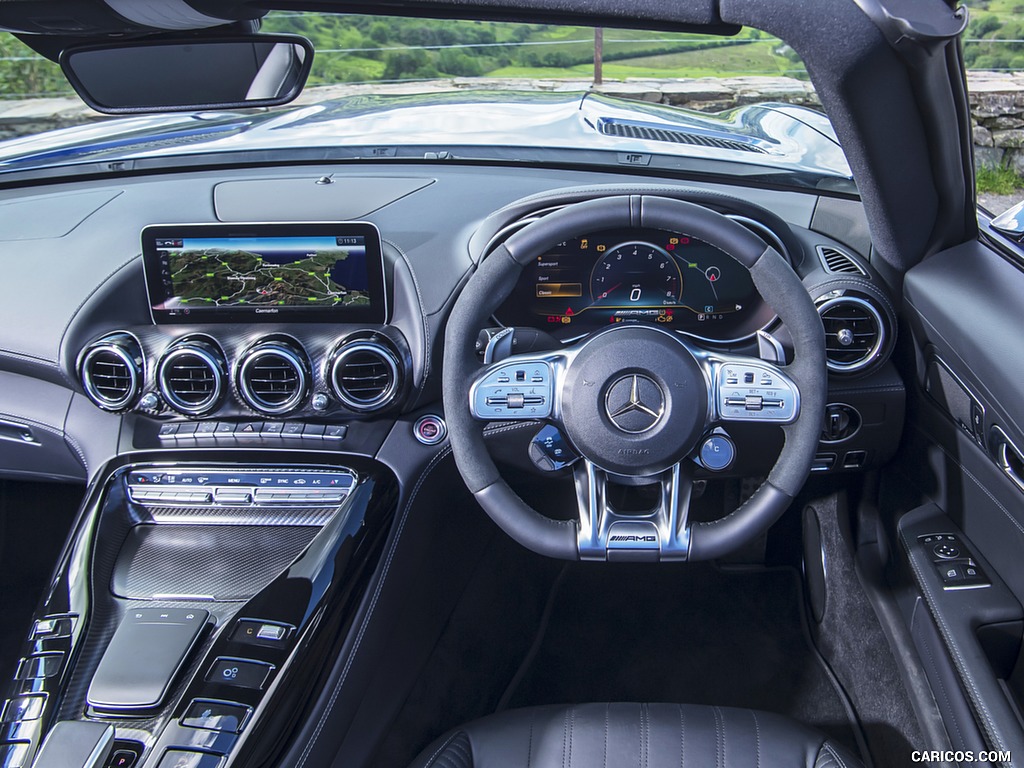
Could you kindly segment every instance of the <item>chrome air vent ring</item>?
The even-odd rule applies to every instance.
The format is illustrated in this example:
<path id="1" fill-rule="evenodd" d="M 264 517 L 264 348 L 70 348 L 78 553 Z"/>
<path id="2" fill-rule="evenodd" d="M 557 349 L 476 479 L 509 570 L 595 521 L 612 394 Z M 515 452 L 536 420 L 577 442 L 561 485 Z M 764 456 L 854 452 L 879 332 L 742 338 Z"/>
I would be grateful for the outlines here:
<path id="1" fill-rule="evenodd" d="M 302 350 L 292 342 L 275 340 L 261 342 L 250 348 L 242 355 L 237 368 L 236 383 L 240 397 L 253 410 L 268 416 L 283 416 L 295 410 L 303 403 L 308 393 L 310 382 L 309 368 Z"/>
<path id="2" fill-rule="evenodd" d="M 101 409 L 114 413 L 127 410 L 139 396 L 144 376 L 144 359 L 138 341 L 128 333 L 118 333 L 106 337 L 84 349 L 79 365 L 80 379 L 88 398 Z"/>
<path id="3" fill-rule="evenodd" d="M 385 345 L 376 341 L 363 340 L 341 344 L 332 356 L 329 366 L 329 379 L 333 393 L 347 408 L 359 412 L 367 412 L 380 410 L 390 405 L 398 395 L 401 386 L 402 368 L 397 355 Z"/>
<path id="4" fill-rule="evenodd" d="M 157 379 L 160 391 L 168 405 L 180 413 L 191 416 L 198 416 L 210 412 L 220 403 L 224 390 L 224 365 L 222 353 L 213 343 L 200 339 L 188 339 L 175 344 L 164 356 L 160 363 Z"/>
<path id="5" fill-rule="evenodd" d="M 877 362 L 888 343 L 886 325 L 881 313 L 870 301 L 857 296 L 844 295 L 823 300 L 816 306 L 825 328 L 827 366 L 830 372 L 841 374 L 850 374 L 862 371 Z"/>

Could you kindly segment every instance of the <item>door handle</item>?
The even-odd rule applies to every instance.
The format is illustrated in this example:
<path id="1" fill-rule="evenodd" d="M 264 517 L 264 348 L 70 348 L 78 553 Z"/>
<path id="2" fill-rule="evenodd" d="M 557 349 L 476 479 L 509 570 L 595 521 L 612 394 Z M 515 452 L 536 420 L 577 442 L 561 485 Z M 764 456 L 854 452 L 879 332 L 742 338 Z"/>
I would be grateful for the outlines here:
<path id="1" fill-rule="evenodd" d="M 40 444 L 33 431 L 29 426 L 22 424 L 0 420 L 0 440 L 29 444 L 38 446 Z"/>
<path id="2" fill-rule="evenodd" d="M 1024 456 L 1000 427 L 995 427 L 996 439 L 996 456 L 997 462 L 1001 469 L 1020 490 L 1024 492 Z"/>

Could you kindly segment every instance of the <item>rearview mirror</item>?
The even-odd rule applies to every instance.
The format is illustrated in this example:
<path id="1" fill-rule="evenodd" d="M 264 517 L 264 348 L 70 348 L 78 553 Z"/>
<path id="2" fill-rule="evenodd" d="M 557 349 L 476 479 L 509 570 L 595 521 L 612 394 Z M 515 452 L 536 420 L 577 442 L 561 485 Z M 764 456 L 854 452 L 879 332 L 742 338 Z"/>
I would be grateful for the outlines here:
<path id="1" fill-rule="evenodd" d="M 290 35 L 249 35 L 226 38 L 196 38 L 118 43 L 66 49 L 61 53 L 59 61 L 66 77 L 85 102 L 95 110 L 110 114 L 120 114 L 248 107 L 275 106 L 289 102 L 301 92 L 312 65 L 313 47 L 304 37 Z"/>

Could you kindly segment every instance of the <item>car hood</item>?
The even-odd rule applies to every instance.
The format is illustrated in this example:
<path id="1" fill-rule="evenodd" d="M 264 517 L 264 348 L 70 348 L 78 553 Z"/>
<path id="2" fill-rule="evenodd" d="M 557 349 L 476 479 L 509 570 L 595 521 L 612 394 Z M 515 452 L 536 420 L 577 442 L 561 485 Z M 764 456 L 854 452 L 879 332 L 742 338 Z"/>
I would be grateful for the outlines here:
<path id="1" fill-rule="evenodd" d="M 324 149 L 324 159 L 330 159 L 332 149 L 345 149 L 348 156 L 387 158 L 420 146 L 425 157 L 486 158 L 499 151 L 501 159 L 531 161 L 531 150 L 614 152 L 618 163 L 645 165 L 654 157 L 710 159 L 849 180 L 851 171 L 825 116 L 810 109 L 782 104 L 756 104 L 712 115 L 678 108 L 594 94 L 482 92 L 477 91 L 410 95 L 359 95 L 269 111 L 137 117 L 102 121 L 0 143 L 0 172 L 118 160 L 122 161 L 219 153 Z"/>

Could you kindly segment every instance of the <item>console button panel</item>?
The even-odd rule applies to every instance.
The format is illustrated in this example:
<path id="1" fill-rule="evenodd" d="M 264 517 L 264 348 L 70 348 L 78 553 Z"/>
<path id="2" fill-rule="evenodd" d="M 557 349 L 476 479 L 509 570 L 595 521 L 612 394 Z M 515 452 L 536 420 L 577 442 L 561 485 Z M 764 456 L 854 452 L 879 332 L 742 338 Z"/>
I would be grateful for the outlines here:
<path id="1" fill-rule="evenodd" d="M 355 486 L 355 477 L 351 472 L 319 470 L 302 471 L 281 469 L 224 471 L 220 470 L 167 470 L 131 471 L 126 478 L 129 496 L 134 502 L 149 506 L 222 506 L 229 507 L 279 505 L 304 506 L 321 506 L 341 504 Z"/>

